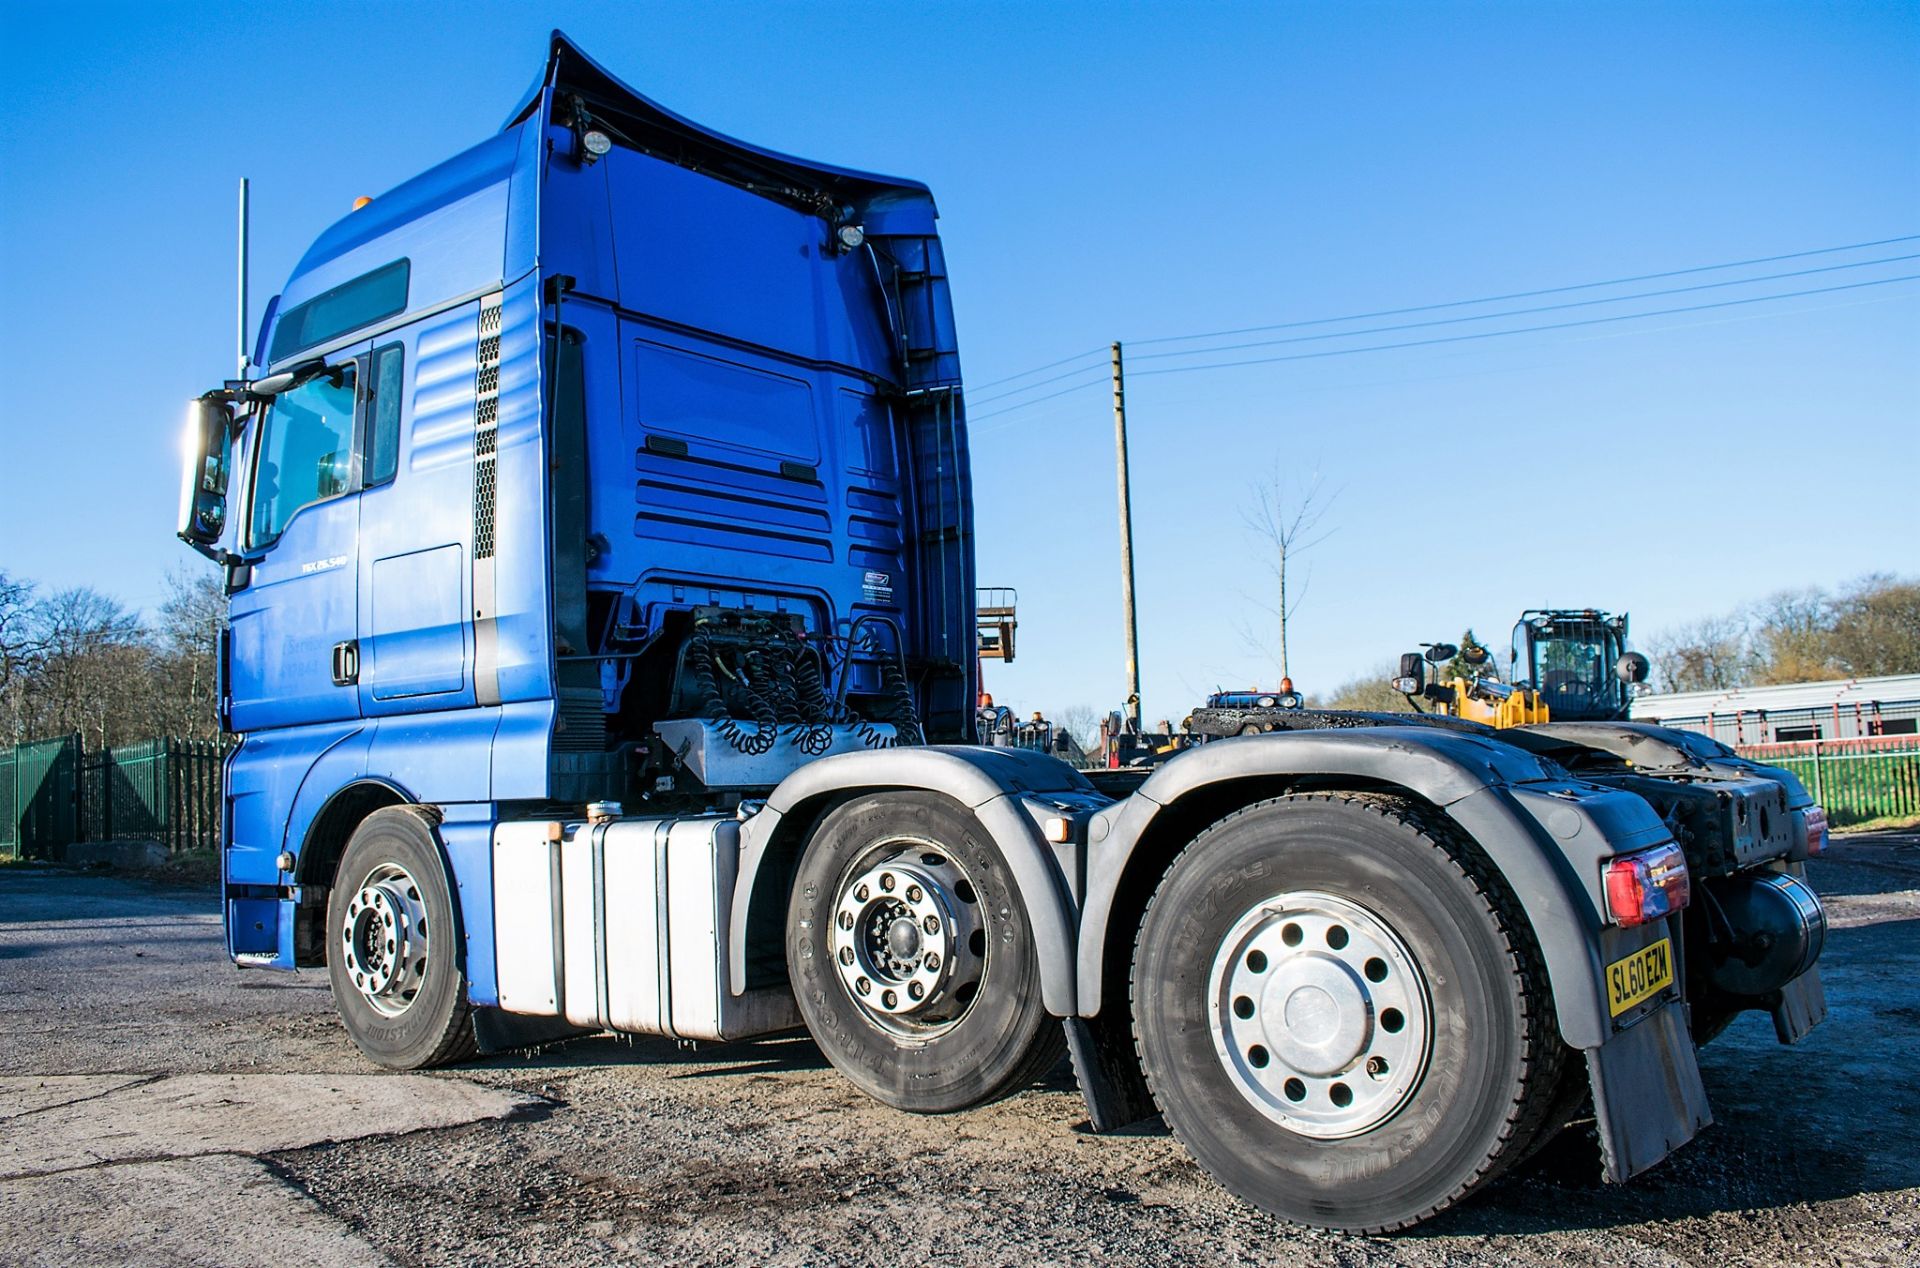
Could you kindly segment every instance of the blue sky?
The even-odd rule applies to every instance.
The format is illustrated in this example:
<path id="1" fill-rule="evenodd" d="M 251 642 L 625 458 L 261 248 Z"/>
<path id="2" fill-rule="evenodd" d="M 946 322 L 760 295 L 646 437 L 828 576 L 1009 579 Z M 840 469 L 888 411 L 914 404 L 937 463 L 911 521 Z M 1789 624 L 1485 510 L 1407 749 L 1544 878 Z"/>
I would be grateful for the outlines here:
<path id="1" fill-rule="evenodd" d="M 93 584 L 139 606 L 157 601 L 164 572 L 195 560 L 171 538 L 181 402 L 232 372 L 233 183 L 255 181 L 255 303 L 265 302 L 310 239 L 361 194 L 376 194 L 492 132 L 538 68 L 547 28 L 558 25 L 642 91 L 711 126 L 780 150 L 926 180 L 939 198 L 969 382 L 986 383 L 1108 343 L 1298 322 L 1632 276 L 1920 234 L 1920 9 L 1911 4 L 1033 5 L 33 5 L 0 0 L 0 368 L 8 388 L 1 422 L 0 567 L 48 585 Z M 1484 307 L 1221 339 L 1216 344 L 1333 333 L 1841 265 L 1832 272 L 1539 315 L 1184 358 L 1144 359 L 1208 343 L 1139 344 L 1129 387 L 1146 712 L 1176 718 L 1210 687 L 1272 680 L 1272 662 L 1245 641 L 1267 578 L 1239 519 L 1251 478 L 1276 467 L 1335 493 L 1291 634 L 1295 680 L 1321 689 L 1470 623 L 1497 642 L 1520 607 L 1561 603 L 1631 609 L 1640 635 L 1785 588 L 1920 566 L 1920 281 L 1458 343 L 1150 376 L 1144 370 L 1435 338 L 1919 274 L 1914 242 Z M 1097 369 L 995 403 L 983 398 L 1101 360 L 974 392 L 981 580 L 1021 590 L 1020 659 L 988 670 L 997 697 L 1022 709 L 1117 705 L 1123 686 L 1109 402 Z"/>

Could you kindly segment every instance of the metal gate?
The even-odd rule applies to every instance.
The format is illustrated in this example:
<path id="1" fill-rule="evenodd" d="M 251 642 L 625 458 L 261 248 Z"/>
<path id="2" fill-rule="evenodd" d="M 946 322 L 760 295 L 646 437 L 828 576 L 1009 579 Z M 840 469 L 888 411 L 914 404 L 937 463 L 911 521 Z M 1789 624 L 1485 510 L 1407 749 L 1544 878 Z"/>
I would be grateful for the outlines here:
<path id="1" fill-rule="evenodd" d="M 1826 810 L 1831 824 L 1841 826 L 1885 818 L 1920 817 L 1920 741 L 1912 737 L 1828 739 L 1739 747 L 1741 755 L 1793 771 Z"/>
<path id="2" fill-rule="evenodd" d="M 161 842 L 171 852 L 217 848 L 219 841 L 221 778 L 221 747 L 216 741 L 158 739 L 85 755 L 81 762 L 79 839 L 93 841 L 122 840 L 151 840 Z"/>
<path id="3" fill-rule="evenodd" d="M 0 749 L 0 856 L 13 858 L 46 857 L 78 837 L 80 739 L 78 735 Z"/>
<path id="4" fill-rule="evenodd" d="M 159 841 L 171 852 L 219 848 L 222 817 L 223 746 L 219 741 L 159 739 L 86 754 L 77 735 L 0 749 L 0 858 L 52 857 L 71 842 L 137 839 Z"/>

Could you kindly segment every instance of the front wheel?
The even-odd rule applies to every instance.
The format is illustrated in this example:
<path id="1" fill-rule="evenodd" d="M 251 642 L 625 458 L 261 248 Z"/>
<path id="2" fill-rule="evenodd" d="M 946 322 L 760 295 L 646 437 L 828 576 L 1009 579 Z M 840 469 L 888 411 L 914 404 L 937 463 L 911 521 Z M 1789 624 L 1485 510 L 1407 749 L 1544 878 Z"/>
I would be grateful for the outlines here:
<path id="1" fill-rule="evenodd" d="M 1546 977 L 1530 932 L 1501 879 L 1441 817 L 1401 798 L 1359 794 L 1305 794 L 1265 801 L 1215 824 L 1181 854 L 1155 893 L 1137 939 L 1132 984 L 1137 1039 L 1148 1083 L 1172 1130 L 1202 1166 L 1229 1189 L 1276 1215 L 1308 1224 L 1373 1233 L 1403 1228 L 1440 1211 L 1498 1173 L 1534 1137 L 1551 1111 L 1564 1051 L 1555 1030 Z"/>
<path id="2" fill-rule="evenodd" d="M 475 1052 L 472 1016 L 445 871 L 430 821 L 419 807 L 399 806 L 375 810 L 355 831 L 337 869 L 327 911 L 327 963 L 336 1006 L 351 1037 L 367 1058 L 392 1069 L 418 1069 L 459 1059 Z"/>
<path id="3" fill-rule="evenodd" d="M 878 1101 L 916 1113 L 951 1112 L 1001 1097 L 1041 1074 L 1061 1056 L 1065 1036 L 1042 1005 L 1040 967 L 1026 913 L 1006 862 L 972 815 L 948 798 L 926 793 L 894 792 L 857 798 L 829 814 L 809 844 L 796 875 L 787 918 L 787 958 L 797 1001 L 812 1038 L 841 1073 Z"/>

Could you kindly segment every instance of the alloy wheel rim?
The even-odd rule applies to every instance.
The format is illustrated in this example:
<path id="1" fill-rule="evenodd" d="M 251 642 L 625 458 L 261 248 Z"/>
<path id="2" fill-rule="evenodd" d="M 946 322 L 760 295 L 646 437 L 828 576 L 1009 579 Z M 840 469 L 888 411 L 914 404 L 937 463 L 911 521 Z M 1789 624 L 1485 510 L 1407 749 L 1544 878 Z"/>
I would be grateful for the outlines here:
<path id="1" fill-rule="evenodd" d="M 1430 989 L 1424 971 L 1393 927 L 1377 914 L 1340 896 L 1312 891 L 1279 894 L 1250 908 L 1227 930 L 1213 959 L 1209 981 L 1210 1022 L 1215 1052 L 1235 1089 L 1267 1118 L 1298 1134 L 1321 1139 L 1351 1137 L 1375 1129 L 1401 1111 L 1423 1081 L 1431 1055 L 1433 1020 Z"/>

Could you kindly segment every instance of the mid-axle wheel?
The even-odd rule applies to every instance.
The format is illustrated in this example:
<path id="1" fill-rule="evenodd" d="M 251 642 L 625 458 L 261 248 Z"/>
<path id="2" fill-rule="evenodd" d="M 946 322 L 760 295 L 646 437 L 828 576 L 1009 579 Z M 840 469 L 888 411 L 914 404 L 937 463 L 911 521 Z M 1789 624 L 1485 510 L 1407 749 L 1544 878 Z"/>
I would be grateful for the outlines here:
<path id="1" fill-rule="evenodd" d="M 997 1098 L 1030 1081 L 1059 1058 L 1064 1037 L 1041 1001 L 1039 965 L 1030 928 L 1006 863 L 975 819 L 961 805 L 933 793 L 893 793 L 856 799 L 836 809 L 821 824 L 800 862 L 789 907 L 786 954 L 797 1000 L 809 1031 L 836 1068 L 868 1094 L 898 1108 L 919 1112 L 949 1112 Z"/>

